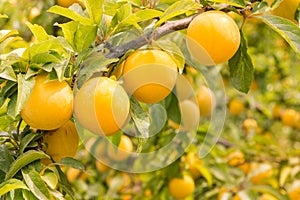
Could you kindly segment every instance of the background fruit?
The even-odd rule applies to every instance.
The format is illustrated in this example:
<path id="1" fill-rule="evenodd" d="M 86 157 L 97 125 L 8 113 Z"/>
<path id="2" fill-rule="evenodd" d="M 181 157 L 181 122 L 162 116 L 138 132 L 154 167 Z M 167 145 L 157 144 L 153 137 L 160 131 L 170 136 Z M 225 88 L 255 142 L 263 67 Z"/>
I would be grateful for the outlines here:
<path id="1" fill-rule="evenodd" d="M 189 100 L 185 100 L 181 102 L 180 103 L 181 121 L 181 130 L 188 130 L 186 131 L 196 130 L 198 126 L 199 122 L 200 115 L 198 107 L 193 101 Z"/>
<path id="2" fill-rule="evenodd" d="M 239 101 L 241 100 L 236 99 L 232 99 L 229 103 L 228 108 L 231 114 L 232 114 L 236 116 L 243 112 L 245 110 L 245 106 L 244 106 L 243 102 Z"/>
<path id="3" fill-rule="evenodd" d="M 57 0 L 57 5 L 64 7 L 68 7 L 75 3 L 78 3 L 80 1 L 76 0 Z"/>
<path id="4" fill-rule="evenodd" d="M 291 200 L 299 200 L 300 198 L 300 187 L 297 188 L 289 192 L 289 196 Z"/>
<path id="5" fill-rule="evenodd" d="M 210 66 L 218 64 L 223 63 L 230 59 L 235 53 L 238 50 L 240 42 L 240 36 L 239 29 L 234 20 L 229 16 L 225 13 L 220 11 L 209 11 L 201 14 L 194 18 L 190 24 L 187 29 L 187 45 L 189 49 L 190 54 L 200 63 L 205 65 Z"/>
<path id="6" fill-rule="evenodd" d="M 96 160 L 95 163 L 96 167 L 99 172 L 105 172 L 109 170 L 110 168 L 106 165 L 101 162 L 102 161 Z"/>
<path id="7" fill-rule="evenodd" d="M 296 23 L 295 16 L 295 14 L 297 10 L 298 6 L 300 2 L 300 0 L 283 0 L 279 5 L 278 7 L 274 9 L 272 13 L 275 15 L 288 19 Z M 271 5 L 274 1 L 275 0 L 268 0 L 269 5 Z"/>
<path id="8" fill-rule="evenodd" d="M 231 166 L 237 166 L 243 164 L 245 161 L 244 154 L 242 152 L 238 151 L 235 151 L 231 153 L 228 156 L 228 164 Z"/>
<path id="9" fill-rule="evenodd" d="M 195 184 L 193 179 L 189 176 L 184 174 L 182 178 L 173 178 L 169 181 L 168 186 L 169 191 L 170 195 L 177 199 L 181 199 L 186 197 L 192 194 L 195 188 Z"/>
<path id="10" fill-rule="evenodd" d="M 284 110 L 281 115 L 281 119 L 282 123 L 286 126 L 290 126 L 291 127 L 295 125 L 297 121 L 299 116 L 298 112 L 292 109 L 286 109 L 288 110 Z"/>
<path id="11" fill-rule="evenodd" d="M 177 65 L 171 55 L 161 50 L 139 50 L 128 56 L 124 64 L 123 75 L 124 85 L 127 91 L 131 94 L 138 100 L 142 102 L 151 104 L 158 102 L 162 100 L 169 95 L 176 82 L 177 76 Z"/>
<path id="12" fill-rule="evenodd" d="M 108 156 L 112 159 L 116 161 L 119 161 L 127 159 L 131 151 L 132 153 L 133 149 L 133 145 L 131 139 L 127 136 L 122 134 L 120 142 L 117 148 L 112 145 L 111 144 L 108 148 Z"/>
<path id="13" fill-rule="evenodd" d="M 198 101 L 198 105 L 200 112 L 200 116 L 210 116 L 212 113 L 216 105 L 216 102 L 214 94 L 208 87 L 203 86 L 199 87 L 199 88 L 196 93 L 196 97 Z"/>
<path id="14" fill-rule="evenodd" d="M 45 76 L 38 75 L 35 79 L 35 84 L 33 90 L 23 108 L 21 111 L 21 115 L 24 121 L 33 128 L 45 130 L 53 130 L 58 128 L 62 126 L 70 119 L 72 114 L 73 98 L 73 93 L 70 87 L 65 81 L 61 82 L 57 80 L 52 80 L 48 81 Z"/>
<path id="15" fill-rule="evenodd" d="M 251 167 L 250 177 L 250 181 L 254 184 L 259 185 L 263 185 L 268 183 L 272 177 L 273 173 L 273 169 L 269 165 L 265 164 L 257 164 L 253 163 Z"/>
<path id="16" fill-rule="evenodd" d="M 244 120 L 243 123 L 243 127 L 247 134 L 248 133 L 253 133 L 253 132 L 255 133 L 258 127 L 257 121 L 256 120 L 251 118 L 248 118 Z"/>
<path id="17" fill-rule="evenodd" d="M 69 168 L 66 173 L 67 178 L 70 183 L 72 183 L 77 179 L 81 179 L 79 180 L 85 181 L 88 177 L 89 175 L 85 172 L 81 170 L 74 168 Z"/>
<path id="18" fill-rule="evenodd" d="M 187 164 L 188 168 L 188 169 L 190 173 L 194 180 L 195 179 L 196 179 L 200 177 L 201 176 L 201 172 L 197 169 L 197 165 L 198 166 L 202 165 L 202 163 L 200 159 L 194 154 L 196 153 L 190 152 L 190 154 L 189 152 L 185 158 L 185 163 Z"/>
<path id="19" fill-rule="evenodd" d="M 50 131 L 44 134 L 43 137 L 43 141 L 46 145 L 45 150 L 46 153 L 52 157 L 55 162 L 57 162 L 61 159 L 65 157 L 74 157 L 77 151 L 79 142 L 79 137 L 75 126 L 73 122 L 69 121 L 67 123 L 60 128 L 54 131 Z"/>
<path id="20" fill-rule="evenodd" d="M 111 135 L 120 130 L 120 129 L 125 123 L 128 117 L 129 113 L 129 99 L 124 89 L 115 81 L 106 77 L 99 77 L 88 80 L 80 89 L 75 96 L 74 103 L 74 111 L 76 119 L 80 122 L 81 125 L 96 134 L 100 134 Z"/>

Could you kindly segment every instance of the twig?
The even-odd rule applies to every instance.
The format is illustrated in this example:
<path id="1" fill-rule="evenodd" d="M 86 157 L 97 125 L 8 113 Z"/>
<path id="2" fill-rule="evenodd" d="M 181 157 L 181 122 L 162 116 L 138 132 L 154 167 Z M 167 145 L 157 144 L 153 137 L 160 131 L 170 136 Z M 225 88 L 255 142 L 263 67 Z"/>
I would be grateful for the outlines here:
<path id="1" fill-rule="evenodd" d="M 190 23 L 197 15 L 198 14 L 185 18 L 173 21 L 167 21 L 163 26 L 159 27 L 152 32 L 150 32 L 133 40 L 129 41 L 129 42 L 122 45 L 111 47 L 110 48 L 110 52 L 105 56 L 108 58 L 119 58 L 123 56 L 127 51 L 133 49 L 137 49 L 147 44 L 149 40 L 155 40 L 160 38 L 172 32 L 180 30 L 187 28 Z"/>

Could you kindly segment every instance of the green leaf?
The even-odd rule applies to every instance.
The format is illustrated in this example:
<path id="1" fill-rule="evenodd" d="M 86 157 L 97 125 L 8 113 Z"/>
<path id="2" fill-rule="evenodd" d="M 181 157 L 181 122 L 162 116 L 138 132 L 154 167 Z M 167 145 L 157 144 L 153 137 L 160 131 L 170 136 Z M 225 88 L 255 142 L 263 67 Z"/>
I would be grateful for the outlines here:
<path id="1" fill-rule="evenodd" d="M 222 3 L 230 5 L 237 7 L 243 8 L 245 5 L 245 4 L 244 0 L 210 0 L 210 1 L 218 3 Z"/>
<path id="2" fill-rule="evenodd" d="M 30 150 L 20 156 L 10 165 L 9 170 L 6 175 L 5 180 L 7 180 L 11 178 L 21 169 L 25 166 L 29 164 L 34 161 L 44 158 L 46 158 L 50 159 L 50 157 L 46 154 L 43 152 L 34 150 Z"/>
<path id="3" fill-rule="evenodd" d="M 180 75 L 183 71 L 185 63 L 185 59 L 183 54 L 177 44 L 173 42 L 168 40 L 158 40 L 160 41 L 156 41 L 156 43 L 161 49 L 166 51 L 172 54 L 172 55 L 175 59 L 174 60 L 177 65 Z"/>
<path id="4" fill-rule="evenodd" d="M 73 197 L 74 196 L 74 192 L 71 187 L 67 179 L 66 175 L 58 165 L 55 165 L 56 170 L 58 171 L 59 179 L 60 181 L 58 182 L 59 188 L 62 188 L 64 192 L 65 192 L 70 196 L 72 200 L 74 199 L 75 200 Z"/>
<path id="5" fill-rule="evenodd" d="M 84 17 L 81 15 L 72 10 L 56 5 L 47 10 L 47 12 L 48 12 L 60 15 L 68 18 L 78 22 L 83 25 L 93 25 L 93 22 L 88 18 Z"/>
<path id="6" fill-rule="evenodd" d="M 163 15 L 163 12 L 157 10 L 151 9 L 142 9 L 144 10 L 140 10 L 135 13 L 135 15 L 139 18 L 138 22 L 149 20 L 154 18 L 159 17 Z"/>
<path id="7" fill-rule="evenodd" d="M 110 16 L 113 16 L 122 5 L 126 3 L 125 1 L 121 1 L 109 0 L 105 0 L 104 3 L 103 7 L 104 9 L 104 13 Z"/>
<path id="8" fill-rule="evenodd" d="M 79 22 L 73 21 L 69 22 L 62 24 L 57 25 L 62 28 L 62 31 L 65 38 L 68 43 L 75 49 L 74 38 L 75 38 L 75 34 L 78 28 Z"/>
<path id="9" fill-rule="evenodd" d="M 13 81 L 7 81 L 5 86 L 0 90 L 0 96 L 1 106 L 5 101 L 6 99 L 11 97 L 17 90 L 17 83 Z"/>
<path id="10" fill-rule="evenodd" d="M 130 115 L 132 118 L 135 124 L 135 125 L 139 132 L 143 137 L 144 138 L 148 138 L 149 136 L 150 118 L 149 113 L 145 112 L 139 103 L 135 98 L 130 98 Z"/>
<path id="11" fill-rule="evenodd" d="M 35 24 L 34 25 L 29 22 L 26 23 L 26 24 L 33 34 L 37 41 L 38 42 L 44 41 L 48 39 L 50 38 L 48 37 L 50 37 L 42 26 Z"/>
<path id="12" fill-rule="evenodd" d="M 182 175 L 184 174 L 180 173 L 180 163 L 178 160 L 169 165 L 165 168 L 162 170 L 166 173 L 167 177 L 168 180 L 174 178 L 174 177 L 181 178 L 184 176 Z"/>
<path id="13" fill-rule="evenodd" d="M 14 120 L 9 116 L 7 115 L 2 115 L 4 116 L 0 116 L 0 131 L 4 130 L 11 125 Z"/>
<path id="14" fill-rule="evenodd" d="M 82 84 L 90 78 L 91 78 L 93 74 L 102 71 L 104 71 L 109 64 L 113 63 L 118 61 L 118 59 L 111 59 L 105 58 L 105 57 L 102 53 L 96 52 L 95 52 L 87 58 L 83 64 L 83 68 L 79 71 L 77 81 L 76 81 L 79 88 L 83 85 Z"/>
<path id="15" fill-rule="evenodd" d="M 19 152 L 20 154 L 23 153 L 23 152 L 28 145 L 35 139 L 41 136 L 41 134 L 37 133 L 31 133 L 27 134 L 25 137 L 24 136 L 21 140 L 19 148 Z"/>
<path id="16" fill-rule="evenodd" d="M 284 195 L 278 190 L 269 185 L 253 185 L 248 188 L 249 190 L 253 190 L 257 192 L 266 193 L 268 193 L 280 200 L 287 200 L 290 198 L 285 195 Z"/>
<path id="17" fill-rule="evenodd" d="M 62 63 L 53 63 L 49 64 L 50 66 L 51 64 L 54 69 L 56 73 L 57 77 L 59 81 L 63 81 L 64 80 L 64 76 L 67 68 L 68 66 L 69 59 L 65 59 Z"/>
<path id="18" fill-rule="evenodd" d="M 57 187 L 58 183 L 58 179 L 57 175 L 53 172 L 49 171 L 46 171 L 41 177 L 44 181 L 51 189 L 55 189 Z"/>
<path id="19" fill-rule="evenodd" d="M 0 18 L 8 18 L 8 16 L 4 14 L 0 14 Z"/>
<path id="20" fill-rule="evenodd" d="M 24 200 L 38 200 L 40 199 L 36 198 L 32 192 L 27 190 L 22 190 L 22 192 Z"/>
<path id="21" fill-rule="evenodd" d="M 149 129 L 150 136 L 155 134 L 161 131 L 163 128 L 167 120 L 167 113 L 165 108 L 160 104 L 153 104 L 155 105 L 151 105 L 150 110 L 150 115 L 151 123 Z"/>
<path id="22" fill-rule="evenodd" d="M 72 21 L 64 24 L 60 24 L 59 27 L 61 27 L 64 34 L 64 36 L 68 42 L 77 52 L 81 52 L 88 48 L 96 38 L 97 27 L 94 25 L 81 25 L 81 24 L 77 22 Z"/>
<path id="23" fill-rule="evenodd" d="M 64 157 L 66 158 L 62 158 L 58 163 L 61 165 L 67 166 L 81 170 L 84 170 L 85 168 L 83 164 L 79 161 L 73 158 L 69 157 Z"/>
<path id="24" fill-rule="evenodd" d="M 2 98 L 4 99 L 0 98 L 0 116 L 2 116 L 6 113 L 7 109 L 7 104 L 8 106 L 9 99 L 5 98 L 7 99 Z M 1 124 L 0 126 L 1 127 Z M 1 131 L 1 128 L 0 129 Z"/>
<path id="25" fill-rule="evenodd" d="M 116 33 L 121 31 L 123 30 L 120 28 L 126 27 L 128 30 L 128 26 L 133 26 L 138 29 L 140 29 L 142 28 L 138 25 L 139 19 L 135 14 L 132 14 L 132 8 L 131 4 L 128 3 L 121 6 L 113 17 L 111 23 L 109 27 L 109 33 Z"/>
<path id="26" fill-rule="evenodd" d="M 7 173 L 9 171 L 9 167 L 10 165 L 14 160 L 10 152 L 5 144 L 4 144 L 0 146 L 0 156 L 1 154 L 0 161 L 0 170 L 4 172 L 5 173 Z"/>
<path id="27" fill-rule="evenodd" d="M 8 38 L 12 36 L 14 36 L 19 34 L 17 30 L 0 30 L 0 43 L 1 43 Z"/>
<path id="28" fill-rule="evenodd" d="M 15 92 L 10 98 L 10 100 L 8 104 L 7 112 L 8 116 L 12 118 L 13 119 L 15 119 L 15 115 L 17 106 L 17 93 Z"/>
<path id="29" fill-rule="evenodd" d="M 13 115 L 13 117 L 16 117 L 19 113 L 25 104 L 33 88 L 35 83 L 35 79 L 32 78 L 27 80 L 25 79 L 25 75 L 19 74 L 18 75 L 18 90 L 17 99 Z"/>
<path id="30" fill-rule="evenodd" d="M 0 184 L 0 196 L 1 196 L 5 194 L 10 191 L 17 189 L 24 189 L 28 190 L 27 186 L 21 181 L 17 179 L 10 179 L 5 181 Z"/>
<path id="31" fill-rule="evenodd" d="M 62 40 L 59 38 L 51 38 L 47 40 L 36 44 L 34 44 L 24 52 L 23 56 L 26 60 L 27 59 L 31 60 L 35 55 L 43 53 L 49 53 L 50 51 L 54 51 L 59 55 L 63 57 L 67 57 L 68 55 L 67 51 L 71 49 L 66 49 L 66 47 Z"/>
<path id="32" fill-rule="evenodd" d="M 201 164 L 195 166 L 196 168 L 197 169 L 198 169 L 201 174 L 206 180 L 209 186 L 212 186 L 213 180 L 212 176 L 210 172 L 207 167 L 206 167 Z"/>
<path id="33" fill-rule="evenodd" d="M 256 18 L 260 18 L 261 19 L 274 30 L 278 33 L 279 33 L 281 37 L 283 37 L 297 54 L 299 54 L 300 52 L 300 28 L 295 24 L 291 21 L 287 19 L 280 17 L 272 15 L 265 15 L 263 16 L 256 16 Z"/>
<path id="34" fill-rule="evenodd" d="M 31 192 L 39 199 L 42 200 L 47 200 L 51 199 L 51 195 L 45 183 L 38 172 L 33 169 L 31 169 L 25 168 L 27 169 L 22 169 L 22 173 L 24 180 L 26 183 Z"/>
<path id="35" fill-rule="evenodd" d="M 170 93 L 170 95 L 164 100 L 169 104 L 165 106 L 167 111 L 168 118 L 169 118 L 173 121 L 178 124 L 180 124 L 181 120 L 181 115 L 178 100 L 176 96 L 172 93 Z"/>
<path id="36" fill-rule="evenodd" d="M 52 54 L 48 52 L 42 52 L 44 53 L 39 53 L 33 56 L 30 62 L 33 63 L 38 63 L 36 64 L 43 63 L 41 64 L 48 63 L 58 63 L 62 61 L 57 57 L 58 56 Z"/>
<path id="37" fill-rule="evenodd" d="M 23 40 L 21 37 L 17 36 L 15 37 L 10 37 L 6 39 L 2 42 L 0 44 L 0 53 L 8 51 L 13 47 L 8 46 L 11 45 L 16 42 Z"/>
<path id="38" fill-rule="evenodd" d="M 159 26 L 168 20 L 175 17 L 187 13 L 185 12 L 189 12 L 194 9 L 199 8 L 200 4 L 196 3 L 195 1 L 189 0 L 180 0 L 182 1 L 178 1 L 167 8 L 164 13 L 161 17 L 160 20 L 154 25 L 157 27 Z"/>
<path id="39" fill-rule="evenodd" d="M 10 191 L 7 196 L 7 199 L 12 199 L 10 200 L 19 199 L 24 199 L 23 196 L 22 192 L 23 190 L 25 191 L 29 191 L 26 189 L 17 189 Z"/>
<path id="40" fill-rule="evenodd" d="M 102 19 L 103 9 L 102 11 L 103 7 L 104 0 L 85 0 L 85 5 L 91 20 L 93 21 L 93 23 L 98 25 L 101 21 Z"/>
<path id="41" fill-rule="evenodd" d="M 263 1 L 263 2 L 256 3 L 253 8 L 252 13 L 253 14 L 265 13 L 266 12 L 269 10 L 268 3 Z"/>
<path id="42" fill-rule="evenodd" d="M 250 88 L 252 80 L 253 80 L 254 70 L 251 58 L 248 54 L 247 51 L 247 44 L 246 40 L 243 35 L 242 30 L 241 33 L 241 41 L 240 46 L 238 50 L 234 56 L 228 62 L 230 70 L 230 79 L 234 87 L 238 90 L 244 93 L 248 92 Z"/>
<path id="43" fill-rule="evenodd" d="M 118 133 L 114 134 L 111 136 L 107 137 L 111 142 L 114 146 L 118 147 L 121 140 L 121 136 L 124 134 L 120 131 Z M 116 147 L 115 150 L 117 149 Z"/>
<path id="44" fill-rule="evenodd" d="M 292 171 L 292 167 L 288 166 L 284 166 L 280 168 L 279 173 L 279 185 L 282 186 L 286 183 L 286 179 L 287 181 L 289 176 L 290 176 Z"/>
<path id="45" fill-rule="evenodd" d="M 75 48 L 78 52 L 81 52 L 85 50 L 91 45 L 93 41 L 95 41 L 97 31 L 97 27 L 95 26 L 93 26 L 79 25 L 77 31 L 76 31 L 74 40 Z"/>
<path id="46" fill-rule="evenodd" d="M 11 65 L 9 65 L 1 64 L 0 69 L 0 78 L 6 79 L 7 80 L 16 81 L 16 75 Z"/>

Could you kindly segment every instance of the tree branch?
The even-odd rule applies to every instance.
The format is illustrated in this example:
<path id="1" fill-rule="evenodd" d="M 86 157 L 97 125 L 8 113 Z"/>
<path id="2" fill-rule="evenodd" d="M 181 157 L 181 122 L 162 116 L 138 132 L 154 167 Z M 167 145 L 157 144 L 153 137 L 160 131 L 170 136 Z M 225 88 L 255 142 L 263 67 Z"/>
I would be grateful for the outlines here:
<path id="1" fill-rule="evenodd" d="M 165 23 L 165 24 L 151 32 L 148 33 L 133 40 L 129 41 L 129 42 L 122 45 L 116 46 L 109 48 L 110 52 L 106 55 L 106 58 L 117 58 L 121 57 L 129 50 L 134 49 L 134 50 L 139 48 L 145 45 L 151 40 L 155 40 L 160 38 L 170 33 L 175 31 L 180 30 L 187 28 L 190 23 L 197 15 L 194 15 L 187 18 L 179 19 L 181 20 L 169 21 Z"/>

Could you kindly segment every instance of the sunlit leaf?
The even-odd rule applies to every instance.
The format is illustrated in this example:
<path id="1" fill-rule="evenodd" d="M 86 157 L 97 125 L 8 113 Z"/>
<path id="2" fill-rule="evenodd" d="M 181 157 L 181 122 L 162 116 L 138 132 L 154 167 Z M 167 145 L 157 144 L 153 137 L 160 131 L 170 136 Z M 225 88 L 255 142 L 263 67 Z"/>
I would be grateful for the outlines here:
<path id="1" fill-rule="evenodd" d="M 89 15 L 91 19 L 94 23 L 95 24 L 99 24 L 101 22 L 103 10 L 103 4 L 104 0 L 85 0 L 85 5 L 87 9 Z"/>
<path id="2" fill-rule="evenodd" d="M 199 8 L 200 4 L 196 3 L 195 1 L 189 0 L 180 0 L 182 1 L 178 1 L 167 8 L 164 13 L 160 18 L 160 20 L 154 25 L 157 27 L 159 26 L 168 20 L 175 17 L 183 14 L 192 10 L 196 8 Z"/>
<path id="3" fill-rule="evenodd" d="M 34 25 L 29 22 L 26 23 L 26 24 L 29 28 L 33 34 L 35 38 L 37 41 L 38 42 L 44 41 L 48 39 L 50 38 L 48 37 L 50 37 L 42 26 L 35 24 Z"/>
<path id="4" fill-rule="evenodd" d="M 68 42 L 76 51 L 81 52 L 89 47 L 94 40 L 95 40 L 96 36 L 97 27 L 94 25 L 81 25 L 81 24 L 77 22 L 72 21 L 64 24 L 60 24 L 59 27 L 61 27 L 64 34 L 64 36 Z"/>
<path id="5" fill-rule="evenodd" d="M 34 79 L 30 79 L 26 80 L 25 77 L 25 75 L 19 74 L 18 75 L 18 88 L 17 99 L 15 107 L 15 112 L 13 116 L 17 116 L 25 104 L 34 86 L 35 82 L 35 80 Z"/>
<path id="6" fill-rule="evenodd" d="M 18 35 L 20 33 L 16 30 L 0 30 L 0 43 L 1 43 L 6 39 L 12 36 Z"/>
<path id="7" fill-rule="evenodd" d="M 139 19 L 136 15 L 132 13 L 132 8 L 131 4 L 128 3 L 121 6 L 113 17 L 111 23 L 109 27 L 109 33 L 116 33 L 123 29 L 120 28 L 131 26 L 133 26 L 138 29 L 140 29 L 142 28 L 138 25 Z"/>
<path id="8" fill-rule="evenodd" d="M 145 9 L 138 11 L 134 14 L 140 19 L 138 20 L 139 22 L 149 20 L 154 18 L 159 17 L 164 14 L 163 13 L 163 12 L 157 10 L 149 9 Z"/>
<path id="9" fill-rule="evenodd" d="M 180 49 L 174 42 L 167 40 L 160 40 L 155 42 L 161 49 L 166 51 L 170 53 L 171 53 L 174 58 L 174 63 L 175 61 L 179 70 L 179 73 L 183 73 L 182 72 L 184 68 L 185 63 L 185 59 L 183 54 Z"/>
<path id="10" fill-rule="evenodd" d="M 212 186 L 213 182 L 213 179 L 211 174 L 207 167 L 206 167 L 201 164 L 194 166 L 197 167 L 195 168 L 199 170 L 201 174 L 206 180 L 209 186 Z"/>
<path id="11" fill-rule="evenodd" d="M 28 190 L 27 186 L 20 180 L 16 179 L 10 179 L 5 181 L 0 184 L 0 196 L 1 196 L 12 190 L 19 189 L 26 189 Z"/>
<path id="12" fill-rule="evenodd" d="M 70 9 L 55 5 L 56 6 L 51 7 L 47 12 L 48 12 L 60 15 L 68 18 L 78 22 L 83 25 L 93 25 L 93 22 L 88 18 L 84 17 L 81 15 Z"/>
<path id="13" fill-rule="evenodd" d="M 8 16 L 4 14 L 0 14 L 0 18 L 8 18 Z"/>
<path id="14" fill-rule="evenodd" d="M 105 70 L 109 64 L 113 63 L 118 61 L 118 59 L 108 59 L 101 53 L 94 53 L 87 59 L 86 60 L 84 64 L 83 62 L 83 67 L 80 71 L 78 75 L 77 82 L 77 86 L 80 88 L 84 82 L 88 80 L 93 74 L 101 71 L 105 71 Z"/>
<path id="15" fill-rule="evenodd" d="M 29 164 L 34 161 L 44 158 L 46 158 L 50 159 L 50 157 L 46 154 L 43 152 L 34 150 L 30 150 L 28 151 L 17 158 L 10 166 L 9 170 L 6 175 L 5 180 L 7 180 L 11 178 L 20 170 L 25 166 Z"/>
<path id="16" fill-rule="evenodd" d="M 55 189 L 57 186 L 58 182 L 58 178 L 56 174 L 54 172 L 46 171 L 41 177 L 44 181 L 51 189 Z"/>
<path id="17" fill-rule="evenodd" d="M 45 183 L 38 172 L 33 169 L 31 169 L 25 168 L 27 169 L 22 169 L 22 174 L 27 186 L 30 190 L 38 199 L 43 200 L 47 200 L 51 198 L 51 195 Z"/>
<path id="18" fill-rule="evenodd" d="M 134 122 L 136 127 L 141 135 L 145 138 L 148 138 L 149 136 L 150 118 L 149 113 L 145 111 L 144 110 L 136 99 L 132 98 L 130 100 L 130 114 Z"/>
<path id="19" fill-rule="evenodd" d="M 287 19 L 280 17 L 272 15 L 264 15 L 255 17 L 261 19 L 274 30 L 282 36 L 280 37 L 283 37 L 293 49 L 295 52 L 299 54 L 300 52 L 300 28 L 295 24 L 291 21 Z"/>

